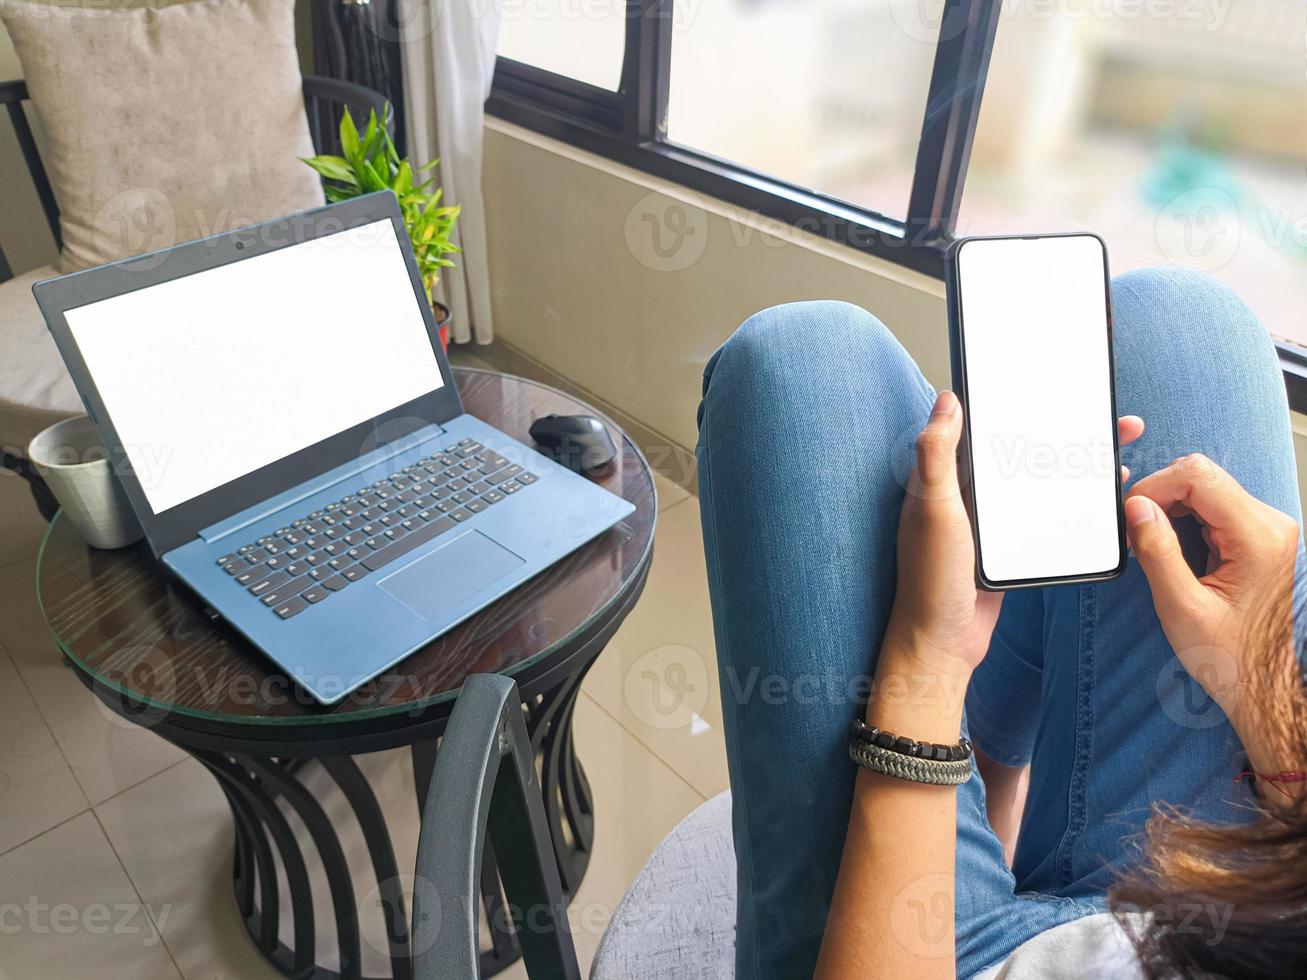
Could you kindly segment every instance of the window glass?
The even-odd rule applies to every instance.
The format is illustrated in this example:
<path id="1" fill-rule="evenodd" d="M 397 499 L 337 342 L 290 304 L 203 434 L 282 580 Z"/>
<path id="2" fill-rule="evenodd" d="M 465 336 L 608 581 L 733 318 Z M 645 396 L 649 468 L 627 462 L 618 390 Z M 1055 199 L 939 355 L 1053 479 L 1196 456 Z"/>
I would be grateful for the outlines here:
<path id="1" fill-rule="evenodd" d="M 621 0 L 503 0 L 503 12 L 497 47 L 497 54 L 613 91 L 619 88 L 625 43 L 625 3 Z"/>
<path id="2" fill-rule="evenodd" d="M 958 224 L 959 234 L 1089 229 L 1106 238 L 1114 272 L 1162 263 L 1206 270 L 1234 286 L 1274 335 L 1307 344 L 1307 183 L 1304 179 L 1304 135 L 1307 131 L 1307 101 L 1302 97 L 1307 6 L 1296 0 L 1024 0 L 1004 7 L 983 101 Z"/>
<path id="3" fill-rule="evenodd" d="M 674 16 L 667 137 L 673 142 L 720 157 L 783 180 L 897 218 L 905 217 L 944 0 L 678 0 Z"/>

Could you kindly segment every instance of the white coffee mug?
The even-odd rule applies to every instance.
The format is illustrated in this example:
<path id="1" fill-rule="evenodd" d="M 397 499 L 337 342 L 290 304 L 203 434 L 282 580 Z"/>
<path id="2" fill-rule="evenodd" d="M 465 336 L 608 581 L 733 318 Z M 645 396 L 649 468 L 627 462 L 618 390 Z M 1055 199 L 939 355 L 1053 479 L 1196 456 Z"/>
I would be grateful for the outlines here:
<path id="1" fill-rule="evenodd" d="M 118 481 L 112 472 L 108 456 L 89 417 L 83 415 L 58 422 L 39 433 L 28 446 L 27 456 L 83 539 L 91 546 L 103 549 L 121 548 L 140 540 L 143 532 Z"/>

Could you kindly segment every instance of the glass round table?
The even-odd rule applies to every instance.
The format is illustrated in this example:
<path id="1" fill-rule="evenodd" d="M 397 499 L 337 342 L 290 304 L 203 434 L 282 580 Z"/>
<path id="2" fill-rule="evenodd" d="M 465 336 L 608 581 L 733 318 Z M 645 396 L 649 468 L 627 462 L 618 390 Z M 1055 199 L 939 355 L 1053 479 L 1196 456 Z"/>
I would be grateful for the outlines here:
<path id="1" fill-rule="evenodd" d="M 391 977 L 412 977 L 404 885 L 382 807 L 354 756 L 400 747 L 410 750 L 420 809 L 441 735 L 462 682 L 473 673 L 498 672 L 513 677 L 522 695 L 564 890 L 572 895 L 585 872 L 593 840 L 593 800 L 573 739 L 572 713 L 584 674 L 637 601 L 651 561 L 657 506 L 652 474 L 640 451 L 618 426 L 591 407 L 549 386 L 490 371 L 454 369 L 466 410 L 529 445 L 530 422 L 547 413 L 597 415 L 609 426 L 618 457 L 589 478 L 636 505 L 632 516 L 418 651 L 335 705 L 324 708 L 299 688 L 153 559 L 145 542 L 119 551 L 99 551 L 84 544 L 67 521 L 56 515 L 41 547 L 36 582 L 41 609 L 70 666 L 108 709 L 181 747 L 213 773 L 230 807 L 235 828 L 234 896 L 253 942 L 279 970 L 291 976 L 361 977 L 360 913 L 354 882 L 375 880 Z M 329 813 L 302 780 L 308 768 L 319 766 L 330 777 L 363 832 L 371 869 L 351 868 Z M 490 929 L 481 973 L 495 973 L 520 955 L 502 904 L 493 855 L 487 854 L 481 891 Z M 332 908 L 340 960 L 330 969 L 315 962 L 314 892 L 323 876 L 327 887 L 317 904 Z M 310 874 L 288 814 L 307 831 L 324 875 Z"/>

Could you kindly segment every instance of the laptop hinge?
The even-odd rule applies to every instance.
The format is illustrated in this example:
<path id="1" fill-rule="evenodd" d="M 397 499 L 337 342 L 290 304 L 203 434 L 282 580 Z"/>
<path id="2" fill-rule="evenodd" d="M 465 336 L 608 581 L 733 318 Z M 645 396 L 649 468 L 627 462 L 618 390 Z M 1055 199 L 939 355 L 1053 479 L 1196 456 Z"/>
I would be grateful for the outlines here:
<path id="1" fill-rule="evenodd" d="M 432 423 L 411 433 L 398 437 L 359 457 L 316 476 L 198 531 L 197 536 L 209 543 L 233 533 L 311 497 L 336 484 L 355 478 L 359 474 L 390 459 L 410 452 L 430 441 L 441 437 L 446 431 L 442 426 Z"/>

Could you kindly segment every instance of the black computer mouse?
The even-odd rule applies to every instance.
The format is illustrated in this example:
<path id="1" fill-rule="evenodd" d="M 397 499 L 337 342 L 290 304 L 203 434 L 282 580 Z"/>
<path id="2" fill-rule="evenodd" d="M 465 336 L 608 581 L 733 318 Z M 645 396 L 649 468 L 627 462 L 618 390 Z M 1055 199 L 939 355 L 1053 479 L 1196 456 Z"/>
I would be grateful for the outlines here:
<path id="1" fill-rule="evenodd" d="M 528 432 L 541 452 L 575 472 L 588 472 L 599 468 L 614 460 L 616 449 L 603 423 L 597 418 L 582 415 L 566 416 L 551 414 L 535 420 Z"/>

